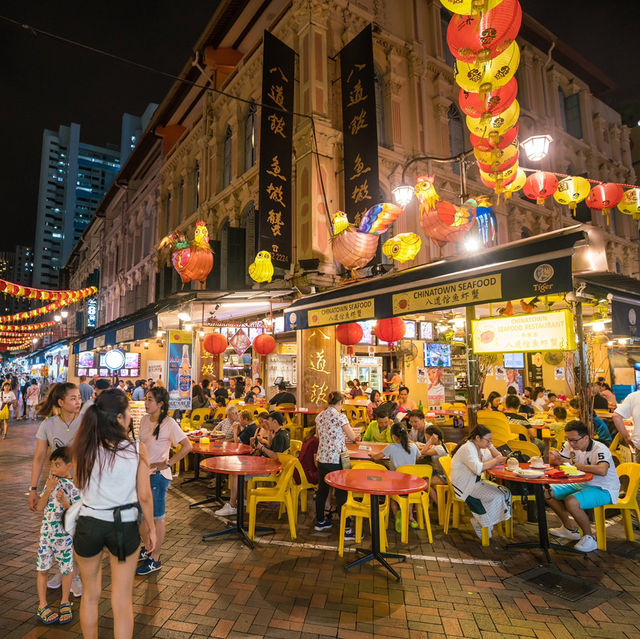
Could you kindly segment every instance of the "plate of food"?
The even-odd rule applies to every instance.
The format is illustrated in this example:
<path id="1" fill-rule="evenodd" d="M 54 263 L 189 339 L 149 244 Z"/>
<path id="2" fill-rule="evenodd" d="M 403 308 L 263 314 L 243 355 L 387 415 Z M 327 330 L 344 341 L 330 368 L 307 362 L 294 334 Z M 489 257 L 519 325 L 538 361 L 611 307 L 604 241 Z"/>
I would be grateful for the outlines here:
<path id="1" fill-rule="evenodd" d="M 544 476 L 544 469 L 532 469 L 518 468 L 512 471 L 516 475 L 521 477 L 534 478 L 538 478 Z"/>

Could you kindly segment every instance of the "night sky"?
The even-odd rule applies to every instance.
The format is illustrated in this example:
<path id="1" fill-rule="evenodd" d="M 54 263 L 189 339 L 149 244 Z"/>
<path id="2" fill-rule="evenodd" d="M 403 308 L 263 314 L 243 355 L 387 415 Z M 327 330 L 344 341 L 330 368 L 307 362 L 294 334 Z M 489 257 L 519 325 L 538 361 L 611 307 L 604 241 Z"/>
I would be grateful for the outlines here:
<path id="1" fill-rule="evenodd" d="M 122 112 L 141 114 L 149 102 L 161 102 L 171 84 L 171 80 L 24 30 L 0 21 L 0 55 L 2 60 L 0 80 L 0 111 L 4 151 L 0 181 L 4 232 L 0 235 L 0 250 L 13 250 L 16 243 L 33 245 L 42 133 L 45 128 L 56 130 L 60 124 L 81 123 L 83 141 L 100 145 L 107 143 L 119 144 Z M 179 72 L 192 53 L 192 48 L 214 11 L 217 0 L 188 0 L 180 2 L 161 0 L 112 1 L 100 3 L 4 0 L 0 5 L 0 14 L 57 34 L 175 74 Z M 640 120 L 640 82 L 635 41 L 640 20 L 640 3 L 635 0 L 521 0 L 524 9 L 611 76 L 620 88 L 607 100 L 626 112 L 628 122 Z"/>

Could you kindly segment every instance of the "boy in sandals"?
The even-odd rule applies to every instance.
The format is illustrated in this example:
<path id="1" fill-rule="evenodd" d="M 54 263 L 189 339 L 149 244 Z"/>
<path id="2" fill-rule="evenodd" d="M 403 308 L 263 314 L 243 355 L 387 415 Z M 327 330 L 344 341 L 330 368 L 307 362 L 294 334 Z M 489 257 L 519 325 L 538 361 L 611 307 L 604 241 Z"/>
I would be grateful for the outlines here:
<path id="1" fill-rule="evenodd" d="M 80 498 L 80 494 L 70 477 L 72 465 L 66 446 L 54 450 L 50 457 L 51 465 L 51 475 L 48 479 L 37 506 L 37 510 L 44 511 L 38 546 L 36 566 L 37 571 L 37 589 L 39 598 L 38 619 L 45 624 L 59 623 L 64 624 L 71 622 L 73 617 L 69 597 L 74 569 L 72 539 L 65 529 L 63 523 L 63 513 L 75 501 Z M 60 612 L 58 614 L 47 605 L 47 573 L 55 561 L 62 576 Z"/>

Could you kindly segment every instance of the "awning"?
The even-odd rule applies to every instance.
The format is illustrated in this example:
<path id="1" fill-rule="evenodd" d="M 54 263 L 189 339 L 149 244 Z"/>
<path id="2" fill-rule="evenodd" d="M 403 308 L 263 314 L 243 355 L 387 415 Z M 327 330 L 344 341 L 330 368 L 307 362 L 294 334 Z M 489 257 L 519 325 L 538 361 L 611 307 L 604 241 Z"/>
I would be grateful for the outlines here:
<path id="1" fill-rule="evenodd" d="M 478 304 L 567 292 L 573 289 L 572 272 L 572 256 L 576 245 L 586 242 L 587 234 L 580 226 L 568 228 L 499 246 L 474 255 L 468 255 L 442 260 L 362 282 L 344 286 L 322 293 L 301 298 L 285 310 L 285 330 L 291 330 L 371 319 L 376 319 Z"/>

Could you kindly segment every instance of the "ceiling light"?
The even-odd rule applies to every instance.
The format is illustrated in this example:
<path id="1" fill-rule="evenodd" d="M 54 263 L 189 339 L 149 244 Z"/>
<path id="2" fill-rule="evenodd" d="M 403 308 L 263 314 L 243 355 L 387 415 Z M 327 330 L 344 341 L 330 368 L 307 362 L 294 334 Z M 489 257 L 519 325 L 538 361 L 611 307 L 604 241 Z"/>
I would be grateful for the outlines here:
<path id="1" fill-rule="evenodd" d="M 189 313 L 183 311 L 183 312 L 178 313 L 178 319 L 181 321 L 186 322 L 190 321 L 191 318 Z"/>
<path id="2" fill-rule="evenodd" d="M 605 331 L 605 323 L 602 321 L 595 321 L 591 323 L 592 330 L 595 332 L 599 332 L 600 333 Z"/>

